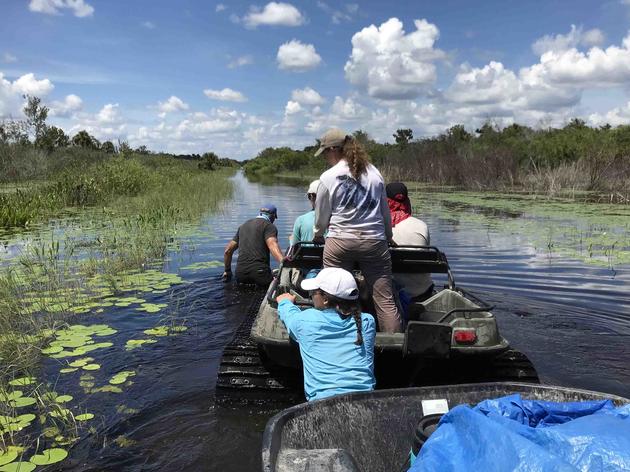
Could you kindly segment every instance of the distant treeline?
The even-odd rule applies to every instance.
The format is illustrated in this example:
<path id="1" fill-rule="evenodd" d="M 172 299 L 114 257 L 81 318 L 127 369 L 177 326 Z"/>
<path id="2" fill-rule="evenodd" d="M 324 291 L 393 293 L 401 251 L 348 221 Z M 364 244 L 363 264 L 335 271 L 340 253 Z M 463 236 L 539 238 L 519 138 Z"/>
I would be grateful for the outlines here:
<path id="1" fill-rule="evenodd" d="M 610 192 L 619 195 L 618 201 L 627 200 L 630 189 L 630 126 L 612 126 L 590 127 L 582 120 L 574 119 L 562 128 L 535 129 L 517 124 L 503 128 L 487 123 L 472 133 L 466 130 L 463 125 L 454 126 L 436 137 L 415 139 L 411 129 L 399 129 L 394 133 L 395 144 L 382 144 L 375 141 L 366 133 L 360 130 L 353 133 L 356 139 L 364 144 L 372 161 L 389 178 L 474 189 L 512 189 L 519 188 L 550 193 L 569 190 L 590 190 Z M 298 151 L 287 148 L 268 148 L 244 165 L 245 173 L 264 173 L 299 172 L 305 174 L 317 174 L 326 168 L 324 159 L 312 156 L 317 146 L 313 145 Z"/>
<path id="2" fill-rule="evenodd" d="M 147 156 L 166 157 L 185 160 L 198 161 L 199 168 L 209 170 L 219 166 L 227 167 L 240 166 L 239 162 L 233 159 L 221 158 L 211 151 L 201 154 L 183 154 L 153 153 L 144 144 L 134 149 L 125 141 L 119 141 L 115 144 L 111 141 L 101 142 L 83 129 L 70 138 L 61 128 L 46 124 L 49 109 L 43 105 L 38 97 L 26 96 L 27 103 L 23 110 L 25 115 L 25 120 L 8 120 L 0 123 L 0 183 L 17 182 L 36 179 L 45 179 L 74 165 L 87 165 L 115 157 Z"/>

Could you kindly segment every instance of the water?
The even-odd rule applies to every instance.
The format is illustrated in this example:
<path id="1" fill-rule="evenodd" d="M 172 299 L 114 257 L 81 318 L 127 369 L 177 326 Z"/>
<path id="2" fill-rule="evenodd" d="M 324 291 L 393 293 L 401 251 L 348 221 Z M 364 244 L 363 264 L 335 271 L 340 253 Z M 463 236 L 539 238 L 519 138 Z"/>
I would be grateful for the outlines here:
<path id="1" fill-rule="evenodd" d="M 133 369 L 138 373 L 122 394 L 83 395 L 74 380 L 61 376 L 55 390 L 72 394 L 83 409 L 103 416 L 93 424 L 96 429 L 74 446 L 68 459 L 59 465 L 58 470 L 110 471 L 133 470 L 178 470 L 243 471 L 260 469 L 260 436 L 268 418 L 287 404 L 272 403 L 255 406 L 216 406 L 213 397 L 216 375 L 223 347 L 227 344 L 245 315 L 251 297 L 221 282 L 222 267 L 193 271 L 181 270 L 190 263 L 222 259 L 223 248 L 241 222 L 255 215 L 262 202 L 271 201 L 279 208 L 278 228 L 281 245 L 285 249 L 294 219 L 309 208 L 304 188 L 277 184 L 269 186 L 247 182 L 242 175 L 237 175 L 234 199 L 227 203 L 221 213 L 204 220 L 190 250 L 172 254 L 163 270 L 181 273 L 186 283 L 175 286 L 168 294 L 144 297 L 155 303 L 167 301 L 190 329 L 181 335 L 160 339 L 158 343 L 131 351 L 108 349 L 93 355 L 103 368 L 92 375 L 105 380 L 120 370 Z M 473 221 L 448 217 L 429 200 L 421 209 L 423 219 L 430 225 L 432 242 L 446 252 L 458 283 L 495 306 L 501 332 L 515 347 L 528 355 L 545 383 L 599 390 L 630 397 L 630 267 L 603 269 L 534 249 L 526 235 L 506 233 Z M 106 323 L 118 331 L 114 342 L 118 348 L 156 324 L 157 319 L 128 308 L 113 308 L 99 315 L 90 315 L 81 319 L 81 324 Z M 43 376 L 56 379 L 60 364 L 46 359 Z M 3 250 L 8 254 L 16 248 L 9 243 Z"/>

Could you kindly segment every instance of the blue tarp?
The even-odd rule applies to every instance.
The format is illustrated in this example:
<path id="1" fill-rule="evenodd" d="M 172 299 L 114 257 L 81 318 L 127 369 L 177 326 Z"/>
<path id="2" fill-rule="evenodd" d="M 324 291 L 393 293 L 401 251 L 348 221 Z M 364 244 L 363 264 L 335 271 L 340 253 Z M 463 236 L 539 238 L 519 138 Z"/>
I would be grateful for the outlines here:
<path id="1" fill-rule="evenodd" d="M 610 400 L 564 403 L 524 400 L 518 394 L 485 401 L 472 408 L 466 405 L 457 406 L 443 416 L 438 427 L 424 445 L 409 472 L 489 471 L 557 472 L 594 471 L 630 471 L 630 405 L 616 408 Z"/>

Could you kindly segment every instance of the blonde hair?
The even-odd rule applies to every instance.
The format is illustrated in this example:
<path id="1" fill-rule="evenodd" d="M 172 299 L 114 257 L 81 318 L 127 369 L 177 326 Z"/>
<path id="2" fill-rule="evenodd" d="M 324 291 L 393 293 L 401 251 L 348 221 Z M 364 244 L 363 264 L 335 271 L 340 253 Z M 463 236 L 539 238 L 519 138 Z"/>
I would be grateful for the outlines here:
<path id="1" fill-rule="evenodd" d="M 359 180 L 361 176 L 366 173 L 369 162 L 369 157 L 364 147 L 352 136 L 348 135 L 341 149 L 343 158 L 347 162 L 351 175 L 355 180 Z"/>

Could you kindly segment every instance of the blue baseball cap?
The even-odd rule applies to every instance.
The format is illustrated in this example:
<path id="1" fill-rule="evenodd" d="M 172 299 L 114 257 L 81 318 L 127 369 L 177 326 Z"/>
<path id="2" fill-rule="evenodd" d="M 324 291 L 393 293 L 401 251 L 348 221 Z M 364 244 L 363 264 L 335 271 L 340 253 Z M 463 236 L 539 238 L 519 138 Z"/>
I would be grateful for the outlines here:
<path id="1" fill-rule="evenodd" d="M 276 206 L 270 203 L 268 203 L 263 205 L 260 209 L 260 213 L 265 213 L 273 215 L 277 218 L 277 210 Z"/>

